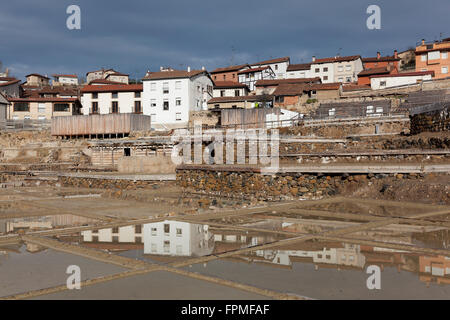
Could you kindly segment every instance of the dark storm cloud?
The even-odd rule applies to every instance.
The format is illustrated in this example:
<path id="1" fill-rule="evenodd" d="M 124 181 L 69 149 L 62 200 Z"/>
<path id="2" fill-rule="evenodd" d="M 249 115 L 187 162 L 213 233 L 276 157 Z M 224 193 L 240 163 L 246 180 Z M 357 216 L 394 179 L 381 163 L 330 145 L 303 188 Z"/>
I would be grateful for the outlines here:
<path id="1" fill-rule="evenodd" d="M 273 57 L 290 56 L 292 63 L 310 61 L 312 54 L 320 57 L 357 54 L 374 56 L 377 51 L 390 55 L 394 49 L 405 50 L 423 38 L 434 40 L 442 34 L 450 37 L 448 18 L 450 10 L 450 0 L 434 0 L 432 5 L 426 1 L 326 0 L 305 1 L 297 0 L 242 0 L 238 1 L 196 0 L 169 0 L 165 1 L 143 0 L 115 1 L 99 0 L 81 1 L 17 0 L 4 3 L 0 12 L 0 29 L 1 41 L 0 60 L 20 77 L 30 72 L 46 73 L 67 72 L 83 75 L 89 70 L 101 67 L 114 67 L 135 77 L 141 77 L 147 69 L 157 70 L 161 65 L 169 65 L 176 68 L 184 68 L 189 65 L 194 68 L 205 66 L 210 70 L 218 66 L 256 61 Z M 366 26 L 366 8 L 371 4 L 378 4 L 382 10 L 382 30 L 368 30 Z M 72 3 L 80 6 L 82 15 L 81 30 L 71 31 L 66 28 L 66 8 Z"/>

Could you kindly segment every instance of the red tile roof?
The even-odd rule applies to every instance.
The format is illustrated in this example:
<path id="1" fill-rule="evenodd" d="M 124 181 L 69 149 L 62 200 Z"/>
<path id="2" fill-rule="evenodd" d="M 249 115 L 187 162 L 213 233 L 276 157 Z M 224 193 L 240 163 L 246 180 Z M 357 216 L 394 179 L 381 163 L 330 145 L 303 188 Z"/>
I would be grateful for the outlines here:
<path id="1" fill-rule="evenodd" d="M 94 79 L 96 80 L 92 80 L 89 84 L 89 85 L 94 84 L 123 84 L 123 83 L 115 81 L 112 81 L 104 79 Z"/>
<path id="2" fill-rule="evenodd" d="M 306 63 L 304 64 L 290 64 L 287 69 L 287 71 L 294 71 L 305 70 L 309 70 L 311 65 L 311 63 Z"/>
<path id="3" fill-rule="evenodd" d="M 153 72 L 150 74 L 144 77 L 143 80 L 157 80 L 168 79 L 185 78 L 189 78 L 202 74 L 208 75 L 207 71 L 205 70 L 195 70 L 189 71 L 179 70 L 175 70 L 173 71 L 165 71 Z"/>
<path id="4" fill-rule="evenodd" d="M 379 74 L 389 74 L 391 71 L 387 66 L 386 67 L 382 67 L 372 68 L 366 69 L 362 71 L 358 74 L 358 77 L 374 75 Z"/>
<path id="5" fill-rule="evenodd" d="M 264 67 L 251 68 L 249 69 L 243 70 L 238 72 L 238 74 L 243 74 L 257 72 L 265 70 L 271 68 L 268 66 L 266 66 Z"/>
<path id="6" fill-rule="evenodd" d="M 88 85 L 84 86 L 81 90 L 82 93 L 99 92 L 130 92 L 143 91 L 143 85 L 141 84 L 116 84 L 112 85 Z"/>
<path id="7" fill-rule="evenodd" d="M 214 88 L 247 88 L 249 87 L 245 84 L 239 83 L 240 82 L 226 81 L 215 81 L 214 84 Z"/>
<path id="8" fill-rule="evenodd" d="M 416 72 L 400 73 L 396 74 L 378 75 L 374 75 L 369 78 L 375 78 L 394 77 L 400 77 L 419 76 L 430 75 L 434 76 L 434 71 L 424 71 L 422 72 Z"/>
<path id="9" fill-rule="evenodd" d="M 238 71 L 244 68 L 247 68 L 251 66 L 247 64 L 241 64 L 243 65 L 228 66 L 230 67 L 217 68 L 209 73 L 212 73 L 210 74 L 218 73 L 229 72 Z"/>
<path id="10" fill-rule="evenodd" d="M 230 97 L 216 97 L 209 100 L 208 103 L 209 104 L 224 102 L 246 102 L 244 101 L 253 102 L 257 102 L 263 99 L 264 98 L 262 97 L 267 98 L 267 96 L 257 95 L 252 95 L 248 96 L 240 96 L 234 97 L 236 96 Z"/>
<path id="11" fill-rule="evenodd" d="M 338 62 L 353 61 L 361 58 L 360 55 L 355 55 L 353 56 L 335 57 L 327 58 L 317 59 L 310 64 L 332 63 Z"/>
<path id="12" fill-rule="evenodd" d="M 260 65 L 272 64 L 277 63 L 286 62 L 290 61 L 290 57 L 281 57 L 283 58 L 278 58 L 267 60 L 266 60 L 251 64 L 251 66 Z"/>
<path id="13" fill-rule="evenodd" d="M 17 79 L 15 80 L 8 81 L 6 82 L 0 83 L 0 87 L 7 86 L 17 83 L 18 83 L 21 81 Z"/>
<path id="14" fill-rule="evenodd" d="M 26 78 L 30 76 L 35 76 L 47 79 L 49 79 L 48 77 L 35 73 L 31 73 L 33 74 L 29 74 L 25 76 Z"/>
<path id="15" fill-rule="evenodd" d="M 313 78 L 303 78 L 283 79 L 264 80 L 260 80 L 256 81 L 255 86 L 276 86 L 282 83 L 300 83 L 317 82 L 321 83 L 321 79 L 320 77 L 317 77 Z"/>
<path id="16" fill-rule="evenodd" d="M 346 84 L 345 86 L 344 84 L 342 88 L 344 92 L 352 91 L 367 90 L 371 90 L 371 86 L 369 85 L 360 85 L 350 84 Z"/>

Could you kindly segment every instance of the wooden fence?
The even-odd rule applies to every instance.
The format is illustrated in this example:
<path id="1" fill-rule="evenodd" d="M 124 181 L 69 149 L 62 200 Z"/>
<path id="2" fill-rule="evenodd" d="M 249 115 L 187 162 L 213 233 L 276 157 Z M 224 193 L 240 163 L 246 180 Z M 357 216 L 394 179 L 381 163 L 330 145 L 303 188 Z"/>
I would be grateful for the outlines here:
<path id="1" fill-rule="evenodd" d="M 62 136 L 71 137 L 75 136 L 120 135 L 124 135 L 138 131 L 151 131 L 151 117 L 149 116 L 138 114 L 126 113 L 124 114 L 110 114 L 100 115 L 56 117 L 52 119 L 52 135 L 57 136 Z"/>

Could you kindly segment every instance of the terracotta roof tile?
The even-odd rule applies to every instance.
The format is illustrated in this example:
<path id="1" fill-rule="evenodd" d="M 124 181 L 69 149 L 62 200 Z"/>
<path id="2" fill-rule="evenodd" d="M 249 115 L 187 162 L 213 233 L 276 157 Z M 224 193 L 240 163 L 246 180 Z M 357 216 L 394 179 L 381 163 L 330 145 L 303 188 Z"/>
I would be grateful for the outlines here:
<path id="1" fill-rule="evenodd" d="M 281 57 L 283 58 L 278 58 L 266 60 L 251 64 L 251 66 L 259 65 L 272 64 L 277 63 L 286 62 L 290 61 L 290 57 Z"/>
<path id="2" fill-rule="evenodd" d="M 372 57 L 362 58 L 362 61 L 365 62 L 382 62 L 393 61 L 397 61 L 401 60 L 400 58 L 396 58 L 393 56 L 383 56 L 379 58 L 377 57 Z"/>
<path id="3" fill-rule="evenodd" d="M 293 71 L 306 70 L 310 70 L 311 64 L 312 63 L 306 63 L 304 64 L 290 64 L 287 69 L 287 71 Z"/>
<path id="4" fill-rule="evenodd" d="M 238 65 L 225 67 L 221 68 L 217 68 L 209 73 L 213 74 L 216 73 L 229 72 L 238 71 L 244 68 L 247 68 L 251 66 L 247 64 L 241 64 L 243 65 Z"/>
<path id="5" fill-rule="evenodd" d="M 99 92 L 128 92 L 143 91 L 143 85 L 141 84 L 116 84 L 112 85 L 88 85 L 84 86 L 81 90 L 82 93 Z"/>
<path id="6" fill-rule="evenodd" d="M 160 80 L 165 79 L 186 78 L 190 78 L 204 73 L 206 76 L 207 72 L 206 70 L 195 70 L 189 71 L 179 70 L 175 70 L 173 71 L 165 71 L 153 72 L 142 79 L 145 80 Z"/>
<path id="7" fill-rule="evenodd" d="M 215 81 L 214 84 L 214 88 L 248 88 L 248 86 L 244 84 L 238 82 L 228 81 Z"/>
<path id="8" fill-rule="evenodd" d="M 264 67 L 261 67 L 246 69 L 238 72 L 238 74 L 243 74 L 257 72 L 265 70 L 271 68 L 268 66 Z"/>
<path id="9" fill-rule="evenodd" d="M 361 58 L 359 55 L 355 55 L 353 56 L 335 57 L 327 58 L 317 59 L 310 64 L 332 63 L 337 62 L 353 61 L 358 59 Z"/>
<path id="10" fill-rule="evenodd" d="M 391 72 L 387 66 L 386 67 L 382 67 L 372 68 L 366 69 L 362 71 L 358 74 L 358 77 L 365 76 L 367 76 L 379 74 L 388 74 Z"/>

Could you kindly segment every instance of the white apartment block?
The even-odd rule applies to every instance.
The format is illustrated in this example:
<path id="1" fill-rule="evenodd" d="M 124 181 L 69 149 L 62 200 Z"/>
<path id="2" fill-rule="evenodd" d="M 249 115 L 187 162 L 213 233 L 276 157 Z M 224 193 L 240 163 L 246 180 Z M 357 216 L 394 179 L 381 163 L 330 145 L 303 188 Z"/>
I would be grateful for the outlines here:
<path id="1" fill-rule="evenodd" d="M 173 70 L 153 72 L 149 72 L 143 79 L 143 114 L 151 116 L 152 126 L 155 128 L 167 128 L 186 127 L 189 121 L 189 112 L 196 111 L 207 110 L 207 103 L 213 94 L 213 82 L 206 70 L 190 70 L 189 67 L 187 71 L 179 70 Z"/>
<path id="2" fill-rule="evenodd" d="M 82 96 L 81 95 L 82 112 L 84 115 L 95 114 L 126 113 L 143 113 L 142 100 L 143 84 L 121 85 L 114 85 L 87 85 L 81 90 Z"/>
<path id="3" fill-rule="evenodd" d="M 228 81 L 216 81 L 214 85 L 213 92 L 213 96 L 214 98 L 219 97 L 230 97 L 247 96 L 249 93 L 249 88 L 244 84 Z"/>
<path id="4" fill-rule="evenodd" d="M 417 83 L 421 81 L 427 81 L 431 80 L 434 75 L 434 71 L 426 71 L 424 72 L 418 72 L 402 73 L 386 75 L 375 75 L 370 77 L 372 90 L 376 90 L 389 88 L 407 85 L 412 85 Z"/>
<path id="5" fill-rule="evenodd" d="M 363 64 L 360 56 L 351 56 L 343 57 L 335 56 L 337 57 L 319 59 L 313 58 L 310 69 L 311 73 L 311 77 L 320 77 L 323 83 L 333 83 L 337 82 L 346 83 L 357 82 L 357 76 L 363 69 Z"/>
<path id="6" fill-rule="evenodd" d="M 282 57 L 284 58 L 279 58 L 258 62 L 251 65 L 252 68 L 261 67 L 270 67 L 273 71 L 275 75 L 275 79 L 285 79 L 286 77 L 287 69 L 290 63 L 290 58 L 288 57 Z"/>

